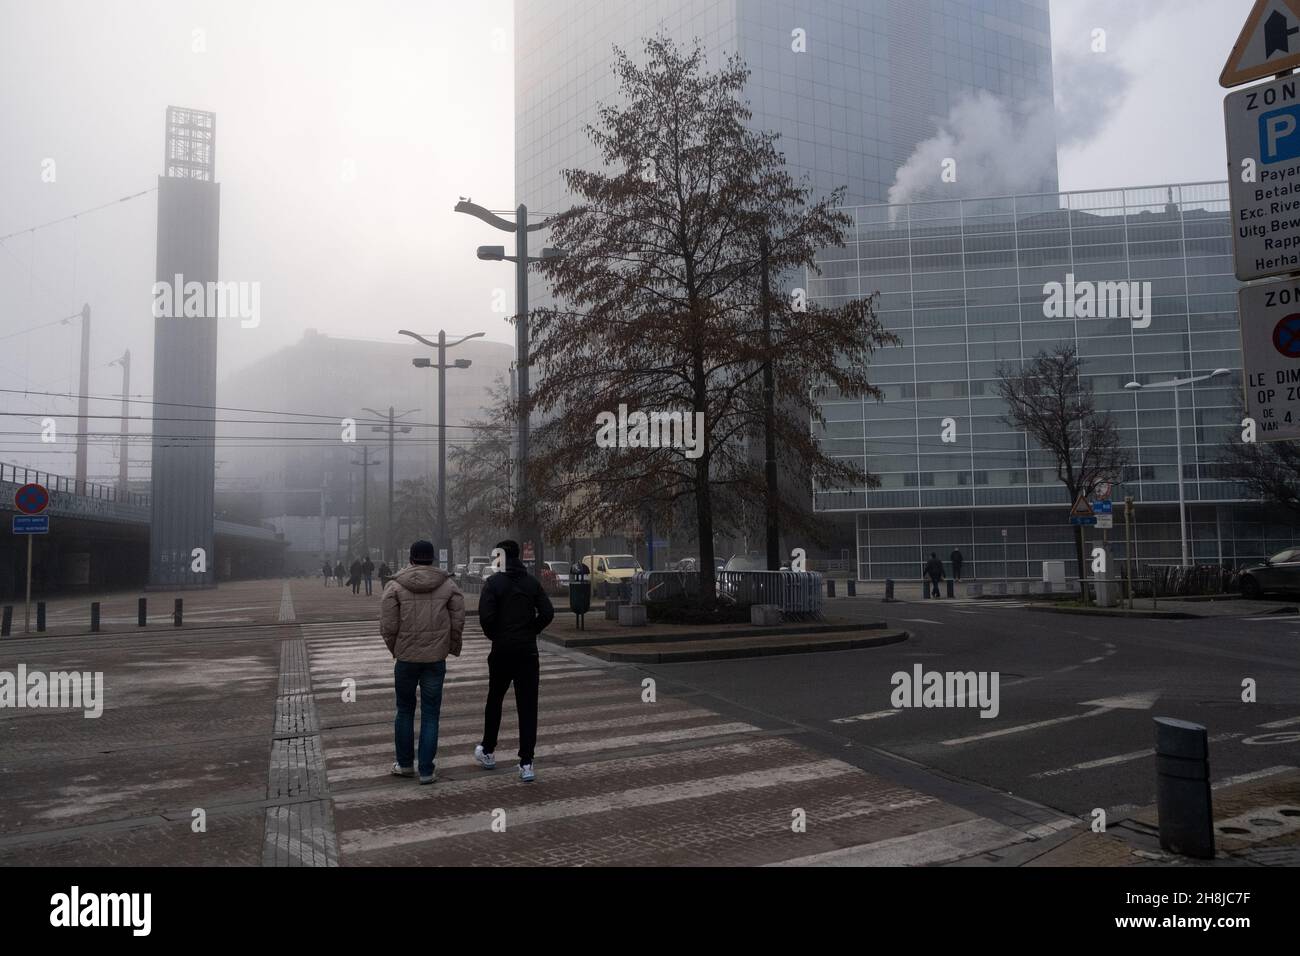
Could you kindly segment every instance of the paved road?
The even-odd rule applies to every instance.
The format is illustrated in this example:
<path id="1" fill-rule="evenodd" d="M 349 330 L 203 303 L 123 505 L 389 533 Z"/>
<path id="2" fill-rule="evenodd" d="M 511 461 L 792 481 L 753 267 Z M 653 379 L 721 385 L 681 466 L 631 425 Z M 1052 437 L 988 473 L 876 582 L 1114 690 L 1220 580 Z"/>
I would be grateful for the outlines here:
<path id="1" fill-rule="evenodd" d="M 1096 806 L 1119 812 L 1154 802 L 1152 716 L 1173 716 L 1205 724 L 1212 737 L 1212 776 L 1217 782 L 1300 763 L 1300 619 L 1294 616 L 1177 621 L 1135 620 L 1061 615 L 1031 611 L 1013 599 L 889 604 L 889 623 L 911 630 L 911 642 L 884 648 L 788 658 L 649 667 L 658 676 L 809 729 L 828 748 L 863 749 L 901 756 L 958 778 L 1048 805 L 1070 815 L 1086 815 Z M 892 709 L 892 674 L 919 666 L 928 671 L 997 671 L 1000 675 L 1000 713 L 992 719 L 966 707 Z M 840 602 L 838 610 L 859 609 L 864 618 L 881 616 L 877 601 Z M 1256 682 L 1257 703 L 1242 702 L 1242 683 L 1248 677 Z"/>

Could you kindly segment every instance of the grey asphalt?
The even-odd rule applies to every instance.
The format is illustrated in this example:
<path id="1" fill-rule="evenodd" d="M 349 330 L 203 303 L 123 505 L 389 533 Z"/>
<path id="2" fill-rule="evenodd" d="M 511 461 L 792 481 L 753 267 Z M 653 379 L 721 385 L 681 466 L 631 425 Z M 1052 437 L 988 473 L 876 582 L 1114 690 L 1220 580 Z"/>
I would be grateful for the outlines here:
<path id="1" fill-rule="evenodd" d="M 1294 614 L 1223 617 L 1201 620 L 1134 620 L 1049 614 L 1018 608 L 1016 600 L 883 603 L 869 598 L 835 600 L 834 611 L 909 629 L 913 639 L 903 644 L 871 649 L 751 660 L 642 666 L 648 674 L 774 721 L 803 727 L 818 745 L 848 760 L 855 752 L 879 770 L 891 762 L 904 773 L 910 761 L 930 769 L 935 777 L 1021 797 L 1079 817 L 1100 806 L 1112 816 L 1155 802 L 1153 717 L 1176 717 L 1205 725 L 1211 736 L 1211 777 L 1217 783 L 1300 764 L 1300 617 Z M 927 671 L 997 671 L 1001 713 L 982 719 L 976 708 L 954 707 L 904 709 L 891 714 L 892 674 L 911 671 L 917 663 Z M 1244 679 L 1256 682 L 1256 703 L 1242 702 Z"/>

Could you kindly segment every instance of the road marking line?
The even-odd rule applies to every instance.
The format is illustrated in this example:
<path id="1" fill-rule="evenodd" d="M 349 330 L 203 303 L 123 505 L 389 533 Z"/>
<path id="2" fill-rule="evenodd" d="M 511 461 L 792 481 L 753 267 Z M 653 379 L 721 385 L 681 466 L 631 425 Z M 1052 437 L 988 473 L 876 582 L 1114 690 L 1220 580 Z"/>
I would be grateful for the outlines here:
<path id="1" fill-rule="evenodd" d="M 854 767 L 834 758 L 806 763 L 689 781 L 676 781 L 602 794 L 531 804 L 516 804 L 510 813 L 511 830 L 532 824 L 667 804 L 747 791 L 761 790 L 793 784 L 817 782 L 860 772 Z M 352 853 L 425 843 L 440 839 L 479 834 L 487 830 L 489 817 L 485 811 L 441 819 L 429 819 L 366 830 L 347 832 L 340 841 L 340 851 Z"/>
<path id="2" fill-rule="evenodd" d="M 942 626 L 942 622 L 926 619 L 901 619 L 906 622 L 924 623 Z"/>
<path id="3" fill-rule="evenodd" d="M 845 724 L 853 722 L 864 721 L 894 716 L 902 712 L 900 709 L 891 709 L 874 712 L 861 714 L 848 717 L 834 719 L 829 722 L 835 724 Z"/>
<path id="4" fill-rule="evenodd" d="M 977 818 L 914 834 L 886 839 L 877 842 L 800 857 L 767 865 L 778 867 L 805 866 L 830 866 L 847 867 L 921 865 L 946 862 L 987 852 L 1026 840 L 1026 834 L 985 818 Z"/>
<path id="5" fill-rule="evenodd" d="M 1090 658 L 1082 662 L 1085 664 L 1090 664 L 1102 661 L 1104 660 L 1106 655 Z"/>
<path id="6" fill-rule="evenodd" d="M 289 583 L 286 580 L 283 584 L 282 594 L 277 622 L 283 624 L 296 622 L 296 616 Z"/>
<path id="7" fill-rule="evenodd" d="M 1264 729 L 1280 729 L 1295 725 L 1300 723 L 1300 717 L 1294 717 L 1262 724 L 1258 726 Z"/>
<path id="8" fill-rule="evenodd" d="M 1211 785 L 1212 790 L 1247 782 L 1291 771 L 1297 768 L 1287 765 L 1279 765 L 1262 770 L 1228 777 Z"/>
<path id="9" fill-rule="evenodd" d="M 1101 707 L 1083 713 L 1050 719 L 1001 729 L 982 734 L 942 741 L 942 746 L 954 746 L 977 741 L 994 738 L 1045 727 L 1057 725 L 1112 711 L 1110 707 Z"/>
<path id="10" fill-rule="evenodd" d="M 1030 779 L 1043 779 L 1080 771 L 1114 765 L 1155 755 L 1154 747 L 1145 749 L 1083 762 L 1062 768 L 1031 774 Z M 1209 742 L 1219 742 L 1245 736 L 1239 732 L 1230 732 L 1209 737 Z"/>

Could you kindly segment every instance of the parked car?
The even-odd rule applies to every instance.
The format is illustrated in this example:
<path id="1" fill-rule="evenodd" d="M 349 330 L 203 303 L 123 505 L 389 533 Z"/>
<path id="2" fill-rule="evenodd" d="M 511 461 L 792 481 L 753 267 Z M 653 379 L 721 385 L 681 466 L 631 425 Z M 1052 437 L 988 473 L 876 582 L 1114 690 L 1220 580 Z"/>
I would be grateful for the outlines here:
<path id="1" fill-rule="evenodd" d="M 471 556 L 465 566 L 464 574 L 468 577 L 481 577 L 483 568 L 490 565 L 491 560 L 490 556 Z"/>
<path id="2" fill-rule="evenodd" d="M 635 556 L 628 554 L 608 554 L 604 555 L 586 555 L 580 560 L 591 569 L 590 580 L 593 586 L 601 584 L 618 584 L 629 579 L 642 569 Z"/>
<path id="3" fill-rule="evenodd" d="M 1267 592 L 1287 591 L 1292 592 L 1300 592 L 1300 549 L 1289 549 L 1280 552 L 1265 560 L 1263 564 L 1252 566 L 1243 570 L 1240 577 L 1240 589 L 1243 598 L 1256 598 Z"/>
<path id="4" fill-rule="evenodd" d="M 570 579 L 570 573 L 571 563 L 565 560 L 559 561 L 548 561 L 544 562 L 546 568 L 555 575 L 557 586 L 563 588 L 568 586 Z"/>

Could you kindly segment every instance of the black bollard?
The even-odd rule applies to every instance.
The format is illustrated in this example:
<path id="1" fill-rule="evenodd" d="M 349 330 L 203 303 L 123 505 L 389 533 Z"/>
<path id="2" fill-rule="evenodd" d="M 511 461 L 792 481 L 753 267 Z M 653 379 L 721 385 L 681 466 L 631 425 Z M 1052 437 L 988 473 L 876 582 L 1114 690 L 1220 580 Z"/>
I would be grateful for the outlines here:
<path id="1" fill-rule="evenodd" d="M 10 636 L 12 628 L 13 609 L 13 605 L 5 605 L 0 616 L 0 636 Z"/>
<path id="2" fill-rule="evenodd" d="M 895 583 L 892 578 L 887 578 L 885 582 L 885 595 L 884 599 L 886 602 L 890 602 L 894 601 L 894 589 Z"/>
<path id="3" fill-rule="evenodd" d="M 1205 727 L 1173 718 L 1155 718 L 1156 734 L 1157 800 L 1160 844 L 1166 850 L 1195 858 L 1212 859 L 1215 854 L 1211 789 L 1208 756 L 1208 735 Z"/>
<path id="4" fill-rule="evenodd" d="M 100 613 L 101 607 L 100 602 L 92 602 L 90 606 L 90 628 L 91 632 L 98 632 L 100 629 Z"/>
<path id="5" fill-rule="evenodd" d="M 46 630 L 46 605 L 44 601 L 39 601 L 37 604 L 37 632 L 43 632 Z"/>
<path id="6" fill-rule="evenodd" d="M 946 590 L 948 599 L 954 598 L 954 582 L 951 578 L 946 581 Z"/>
<path id="7" fill-rule="evenodd" d="M 830 579 L 828 578 L 826 582 L 827 590 L 827 598 L 833 598 L 836 596 L 835 591 L 835 583 L 834 579 Z"/>
<path id="8" fill-rule="evenodd" d="M 176 598 L 174 602 L 173 621 L 175 627 L 182 627 L 183 619 L 183 598 Z"/>
<path id="9" fill-rule="evenodd" d="M 850 579 L 846 582 L 847 596 L 850 597 L 856 597 L 856 579 Z"/>
<path id="10" fill-rule="evenodd" d="M 137 611 L 137 624 L 142 627 L 147 625 L 147 598 L 141 596 L 138 600 Z"/>

